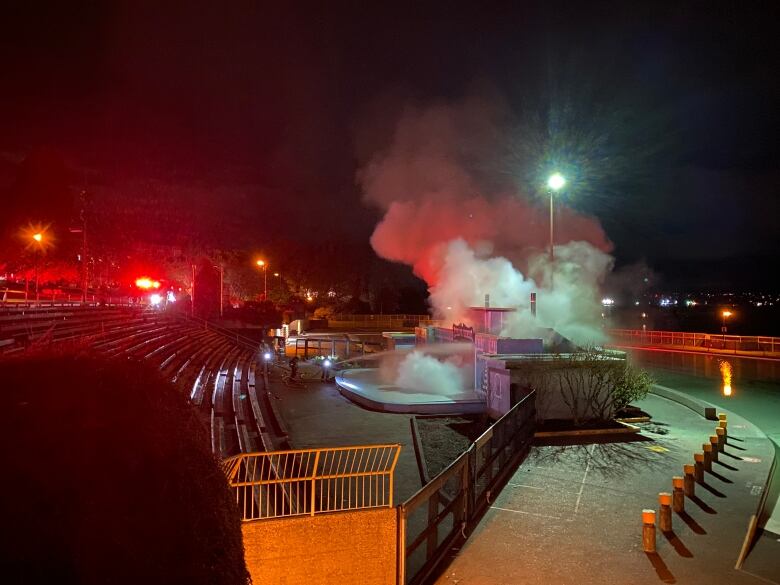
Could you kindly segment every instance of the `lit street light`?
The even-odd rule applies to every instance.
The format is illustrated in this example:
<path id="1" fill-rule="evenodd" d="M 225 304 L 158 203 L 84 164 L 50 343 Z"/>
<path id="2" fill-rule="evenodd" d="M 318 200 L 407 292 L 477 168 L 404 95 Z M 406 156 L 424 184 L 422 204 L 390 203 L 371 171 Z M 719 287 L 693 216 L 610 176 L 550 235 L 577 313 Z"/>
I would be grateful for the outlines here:
<path id="1" fill-rule="evenodd" d="M 722 318 L 722 325 L 723 343 L 723 347 L 724 351 L 726 347 L 726 342 L 725 338 L 727 331 L 727 319 L 732 316 L 732 312 L 728 310 L 724 310 L 721 314 Z"/>
<path id="2" fill-rule="evenodd" d="M 262 260 L 257 260 L 256 265 L 263 268 L 264 284 L 264 301 L 268 300 L 267 299 L 267 263 Z"/>
<path id="3" fill-rule="evenodd" d="M 561 190 L 565 186 L 566 182 L 565 178 L 560 173 L 556 172 L 549 177 L 547 183 L 550 200 L 550 237 L 549 250 L 551 263 L 554 260 L 554 194 Z"/>
<path id="4" fill-rule="evenodd" d="M 45 242 L 45 232 L 41 231 L 35 231 L 31 236 L 32 241 L 31 244 L 34 248 L 35 260 L 35 292 L 36 302 L 40 301 L 39 294 L 39 265 L 40 255 L 44 247 L 49 242 Z"/>

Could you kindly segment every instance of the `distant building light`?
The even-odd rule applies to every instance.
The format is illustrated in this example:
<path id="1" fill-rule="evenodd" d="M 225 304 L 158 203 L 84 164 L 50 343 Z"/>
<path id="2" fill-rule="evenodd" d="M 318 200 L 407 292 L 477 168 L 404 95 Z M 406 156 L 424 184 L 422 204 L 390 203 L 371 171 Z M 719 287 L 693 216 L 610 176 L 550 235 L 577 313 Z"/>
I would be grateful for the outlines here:
<path id="1" fill-rule="evenodd" d="M 614 299 L 610 298 L 606 297 L 608 298 L 603 298 L 602 301 L 601 300 L 603 306 L 610 306 L 614 305 L 615 302 Z"/>
<path id="2" fill-rule="evenodd" d="M 150 295 L 150 302 L 153 306 L 157 306 L 161 304 L 163 299 L 161 295 L 157 293 L 154 293 Z"/>

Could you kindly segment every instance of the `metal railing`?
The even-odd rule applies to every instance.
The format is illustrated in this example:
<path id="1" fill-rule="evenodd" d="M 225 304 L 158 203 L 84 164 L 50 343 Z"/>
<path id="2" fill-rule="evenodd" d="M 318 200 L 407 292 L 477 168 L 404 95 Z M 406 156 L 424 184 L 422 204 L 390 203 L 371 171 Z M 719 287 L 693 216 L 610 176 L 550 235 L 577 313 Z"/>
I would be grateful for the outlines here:
<path id="1" fill-rule="evenodd" d="M 257 351 L 261 344 L 261 342 L 235 332 L 227 328 L 200 317 L 183 313 L 175 313 L 175 316 L 184 320 L 197 323 L 201 325 L 207 330 L 212 330 L 232 340 L 238 345 L 251 351 Z"/>
<path id="2" fill-rule="evenodd" d="M 730 352 L 748 352 L 752 354 L 759 353 L 766 356 L 773 354 L 780 358 L 780 338 L 765 336 L 741 336 L 720 334 L 679 332 L 644 330 L 632 330 L 616 329 L 607 331 L 614 343 L 626 343 L 634 345 L 654 345 L 675 346 L 680 349 L 691 349 L 699 351 L 709 351 L 717 353 Z"/>
<path id="3" fill-rule="evenodd" d="M 343 314 L 345 315 L 335 315 L 328 318 L 328 326 L 332 328 L 364 328 L 368 329 L 385 328 L 412 328 L 430 321 L 430 316 L 426 315 L 379 314 L 355 315 Z"/>
<path id="4" fill-rule="evenodd" d="M 532 442 L 535 424 L 535 393 L 531 392 L 519 402 L 475 441 L 466 451 L 419 491 L 400 506 L 399 523 L 399 584 L 417 585 L 424 582 L 448 555 L 455 543 L 465 540 L 468 532 L 474 528 L 496 493 L 526 456 Z"/>
<path id="5" fill-rule="evenodd" d="M 386 444 L 240 454 L 224 460 L 222 466 L 244 521 L 381 507 L 393 507 L 393 475 L 400 451 L 400 444 Z"/>

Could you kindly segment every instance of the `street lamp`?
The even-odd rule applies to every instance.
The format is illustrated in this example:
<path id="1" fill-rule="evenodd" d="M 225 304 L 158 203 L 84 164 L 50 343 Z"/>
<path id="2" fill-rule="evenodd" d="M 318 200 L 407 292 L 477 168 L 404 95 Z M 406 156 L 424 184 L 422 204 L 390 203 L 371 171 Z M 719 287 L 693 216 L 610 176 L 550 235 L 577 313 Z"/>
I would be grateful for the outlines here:
<path id="1" fill-rule="evenodd" d="M 44 232 L 40 231 L 37 231 L 31 235 L 32 243 L 31 243 L 35 249 L 35 288 L 36 302 L 39 302 L 39 266 L 40 254 L 45 244 L 44 240 L 45 240 Z"/>
<path id="2" fill-rule="evenodd" d="M 257 260 L 256 264 L 263 269 L 264 283 L 264 301 L 268 300 L 267 299 L 267 263 L 262 260 Z"/>
<path id="3" fill-rule="evenodd" d="M 732 312 L 728 310 L 724 310 L 721 314 L 722 318 L 722 324 L 723 344 L 723 348 L 725 351 L 725 338 L 727 331 L 727 319 L 732 316 Z"/>
<path id="4" fill-rule="evenodd" d="M 550 234 L 549 251 L 551 263 L 554 260 L 554 194 L 560 191 L 566 184 L 566 180 L 560 173 L 556 172 L 549 177 L 547 182 L 550 204 Z"/>

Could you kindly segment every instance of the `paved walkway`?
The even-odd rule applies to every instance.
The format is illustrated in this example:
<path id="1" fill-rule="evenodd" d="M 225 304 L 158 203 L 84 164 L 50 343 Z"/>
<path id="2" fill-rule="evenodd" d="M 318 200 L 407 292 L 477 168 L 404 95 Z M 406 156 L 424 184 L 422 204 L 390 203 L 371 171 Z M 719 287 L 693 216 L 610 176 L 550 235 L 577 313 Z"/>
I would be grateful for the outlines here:
<path id="1" fill-rule="evenodd" d="M 273 400 L 278 400 L 277 405 L 287 426 L 293 448 L 306 448 L 387 443 L 400 443 L 402 447 L 395 473 L 394 503 L 399 504 L 420 489 L 421 481 L 415 457 L 410 425 L 410 415 L 380 413 L 367 410 L 356 405 L 341 395 L 335 383 L 306 382 L 304 388 L 288 387 L 281 382 L 279 372 L 272 373 L 270 385 Z"/>
<path id="2" fill-rule="evenodd" d="M 686 499 L 686 514 L 673 516 L 674 533 L 667 536 L 658 531 L 658 554 L 646 556 L 641 547 L 641 509 L 657 507 L 657 492 L 671 491 L 671 476 L 682 474 L 682 465 L 693 461 L 692 455 L 713 432 L 715 423 L 670 400 L 651 395 L 639 405 L 653 416 L 653 421 L 643 425 L 643 438 L 633 442 L 593 442 L 570 446 L 536 446 L 485 515 L 478 528 L 437 582 L 442 585 L 514 585 L 547 583 L 579 585 L 685 583 L 761 584 L 767 580 L 734 568 L 752 514 L 756 511 L 773 455 L 773 447 L 760 430 L 740 417 L 729 413 L 729 428 L 733 438 L 703 486 L 697 485 L 696 500 Z"/>

